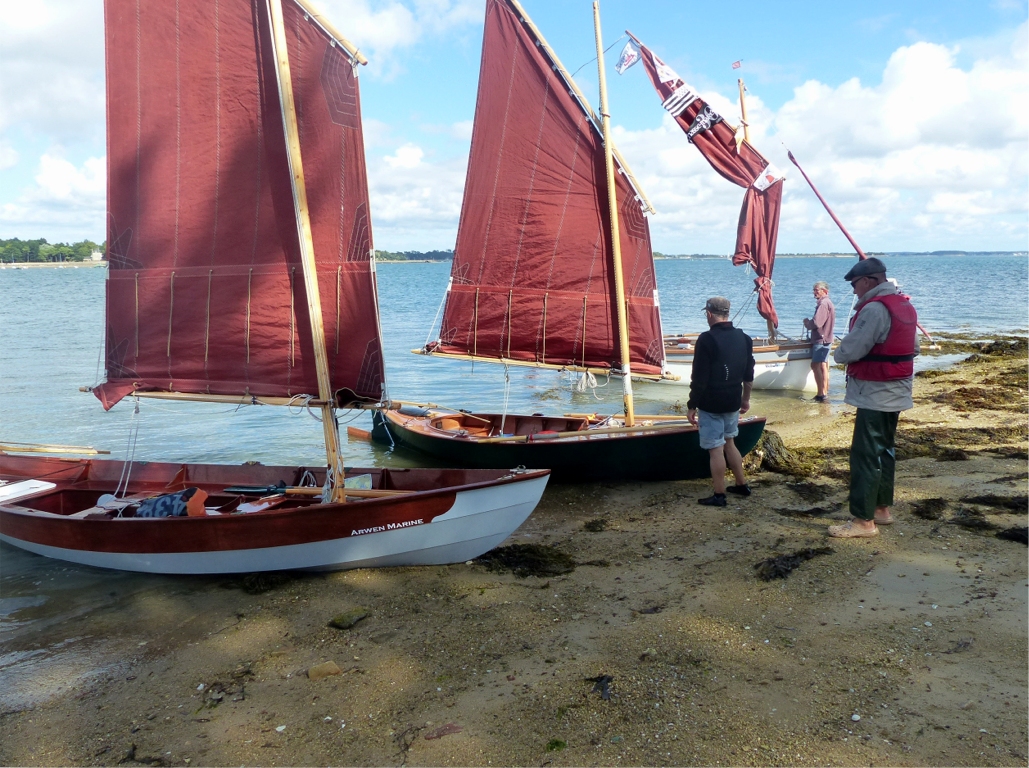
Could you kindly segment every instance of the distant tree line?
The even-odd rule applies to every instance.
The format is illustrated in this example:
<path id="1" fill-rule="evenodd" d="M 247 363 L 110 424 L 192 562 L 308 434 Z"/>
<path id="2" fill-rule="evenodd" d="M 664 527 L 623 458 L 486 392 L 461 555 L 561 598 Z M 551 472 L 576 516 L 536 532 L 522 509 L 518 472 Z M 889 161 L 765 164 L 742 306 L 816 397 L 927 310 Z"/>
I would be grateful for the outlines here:
<path id="1" fill-rule="evenodd" d="M 0 238 L 0 262 L 8 263 L 19 262 L 80 262 L 90 260 L 94 251 L 98 251 L 106 256 L 106 243 L 99 244 L 89 240 L 85 240 L 71 244 L 62 243 L 50 244 L 46 239 L 24 240 L 14 238 L 5 240 Z"/>
<path id="2" fill-rule="evenodd" d="M 414 251 L 395 252 L 379 250 L 375 250 L 376 259 L 380 261 L 396 261 L 419 260 L 442 261 L 453 261 L 453 250 L 435 250 L 426 252 Z"/>

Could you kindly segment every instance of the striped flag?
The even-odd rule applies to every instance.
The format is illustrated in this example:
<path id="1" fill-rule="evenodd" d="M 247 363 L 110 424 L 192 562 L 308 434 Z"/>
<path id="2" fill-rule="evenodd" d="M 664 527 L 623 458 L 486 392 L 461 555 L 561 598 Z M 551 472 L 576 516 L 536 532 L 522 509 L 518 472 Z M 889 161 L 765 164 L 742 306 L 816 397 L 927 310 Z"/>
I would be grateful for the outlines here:
<path id="1" fill-rule="evenodd" d="M 738 69 L 740 68 L 742 64 L 742 60 L 738 60 L 732 63 L 732 68 L 734 69 Z"/>

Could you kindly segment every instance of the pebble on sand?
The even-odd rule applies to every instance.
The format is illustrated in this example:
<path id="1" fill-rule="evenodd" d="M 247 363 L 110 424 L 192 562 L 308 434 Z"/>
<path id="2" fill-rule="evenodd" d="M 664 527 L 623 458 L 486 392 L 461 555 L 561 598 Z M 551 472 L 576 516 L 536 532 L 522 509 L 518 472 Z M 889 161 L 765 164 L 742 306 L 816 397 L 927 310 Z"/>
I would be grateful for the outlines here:
<path id="1" fill-rule="evenodd" d="M 341 670 L 336 663 L 330 660 L 310 667 L 307 673 L 310 680 L 318 680 L 327 677 L 341 674 Z"/>

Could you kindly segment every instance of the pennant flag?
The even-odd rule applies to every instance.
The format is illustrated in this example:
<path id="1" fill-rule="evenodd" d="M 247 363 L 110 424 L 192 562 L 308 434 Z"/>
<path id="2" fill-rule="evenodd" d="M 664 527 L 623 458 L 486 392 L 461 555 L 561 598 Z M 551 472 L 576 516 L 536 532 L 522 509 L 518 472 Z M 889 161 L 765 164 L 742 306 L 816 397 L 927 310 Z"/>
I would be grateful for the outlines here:
<path id="1" fill-rule="evenodd" d="M 746 190 L 739 217 L 733 263 L 737 265 L 748 263 L 754 268 L 758 312 L 774 326 L 779 326 L 772 294 L 772 281 L 782 197 L 782 172 L 769 162 L 748 142 L 744 141 L 741 128 L 730 125 L 668 66 L 638 39 L 629 35 L 639 49 L 646 72 L 664 107 L 717 173 L 727 180 Z M 739 59 L 732 67 L 739 68 L 743 62 Z"/>
<path id="2" fill-rule="evenodd" d="M 639 61 L 641 57 L 639 48 L 630 39 L 626 44 L 621 53 L 615 67 L 617 73 L 621 75 L 629 68 Z"/>
<path id="3" fill-rule="evenodd" d="M 742 60 L 738 60 L 734 62 L 733 61 L 732 68 L 734 69 L 738 69 L 740 68 L 742 64 Z"/>

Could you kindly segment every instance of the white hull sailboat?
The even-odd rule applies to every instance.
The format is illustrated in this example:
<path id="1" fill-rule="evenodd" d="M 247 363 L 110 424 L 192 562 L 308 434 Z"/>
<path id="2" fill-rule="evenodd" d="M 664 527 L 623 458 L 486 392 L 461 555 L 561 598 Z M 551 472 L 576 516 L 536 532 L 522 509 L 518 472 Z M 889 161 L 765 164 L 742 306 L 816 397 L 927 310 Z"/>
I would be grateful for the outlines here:
<path id="1" fill-rule="evenodd" d="M 499 544 L 526 519 L 539 500 L 550 474 L 544 470 L 353 469 L 343 466 L 336 409 L 382 400 L 385 391 L 357 75 L 363 56 L 302 0 L 178 0 L 106 0 L 108 127 L 108 250 L 106 381 L 93 390 L 107 409 L 127 396 L 269 405 L 302 404 L 320 414 L 328 459 L 324 467 L 269 467 L 250 462 L 237 466 L 54 458 L 0 454 L 0 541 L 43 555 L 90 566 L 155 573 L 198 574 L 448 563 L 476 557 Z"/>

